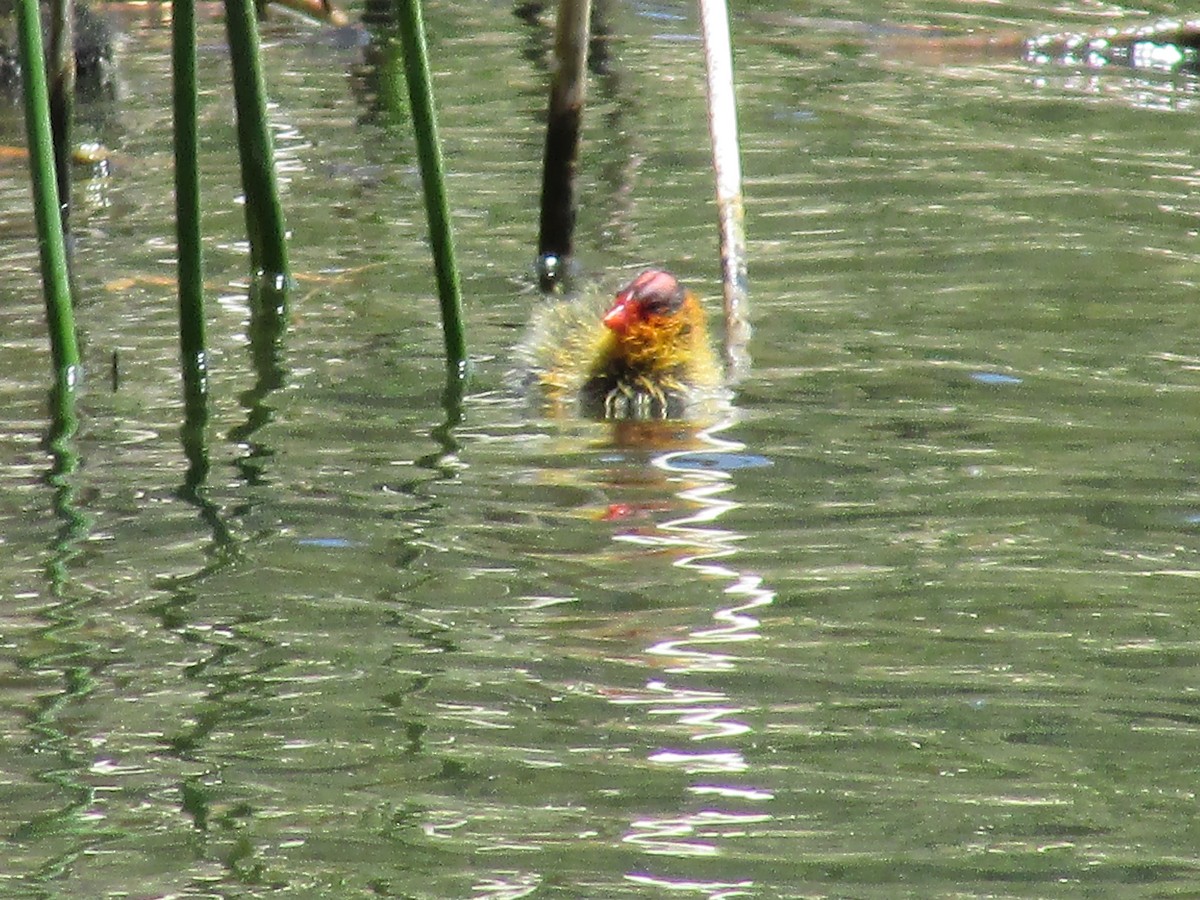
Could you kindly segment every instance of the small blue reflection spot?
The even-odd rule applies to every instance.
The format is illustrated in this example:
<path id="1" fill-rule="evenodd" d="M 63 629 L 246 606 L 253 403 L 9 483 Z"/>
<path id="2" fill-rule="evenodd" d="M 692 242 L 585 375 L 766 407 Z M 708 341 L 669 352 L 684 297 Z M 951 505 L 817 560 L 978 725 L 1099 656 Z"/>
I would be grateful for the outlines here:
<path id="1" fill-rule="evenodd" d="M 671 456 L 671 468 L 678 469 L 713 470 L 729 471 L 739 469 L 767 467 L 773 465 L 773 461 L 764 456 L 753 454 L 713 452 L 697 452 Z"/>
<path id="2" fill-rule="evenodd" d="M 321 537 L 317 538 L 302 538 L 297 540 L 297 545 L 306 546 L 340 549 L 360 546 L 357 542 L 342 538 L 332 537 Z"/>
<path id="3" fill-rule="evenodd" d="M 972 372 L 969 377 L 978 383 L 990 385 L 1011 385 L 1020 384 L 1024 381 L 1022 378 L 1001 373 L 991 372 Z"/>
<path id="4" fill-rule="evenodd" d="M 777 107 L 771 111 L 771 117 L 778 121 L 782 121 L 791 120 L 805 122 L 812 122 L 817 120 L 817 115 L 813 110 L 805 109 L 797 109 Z"/>

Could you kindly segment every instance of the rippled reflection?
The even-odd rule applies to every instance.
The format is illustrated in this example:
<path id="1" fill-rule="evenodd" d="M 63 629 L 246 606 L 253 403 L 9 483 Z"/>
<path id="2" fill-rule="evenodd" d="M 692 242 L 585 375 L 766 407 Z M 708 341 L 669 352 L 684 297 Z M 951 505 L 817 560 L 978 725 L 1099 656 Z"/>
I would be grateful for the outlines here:
<path id="1" fill-rule="evenodd" d="M 675 566 L 689 573 L 730 582 L 722 593 L 736 602 L 713 613 L 716 626 L 699 628 L 683 638 L 661 641 L 646 651 L 669 660 L 668 672 L 683 673 L 725 670 L 735 665 L 736 657 L 719 649 L 725 646 L 760 640 L 759 621 L 750 613 L 771 603 L 775 595 L 764 587 L 761 576 L 737 571 L 730 562 L 737 553 L 737 543 L 747 536 L 717 527 L 718 518 L 738 506 L 728 495 L 733 491 L 732 472 L 739 468 L 745 446 L 718 436 L 732 423 L 726 422 L 698 434 L 701 441 L 712 448 L 711 454 L 726 467 L 698 467 L 696 461 L 702 454 L 690 449 L 668 452 L 655 457 L 653 462 L 679 489 L 675 495 L 694 511 L 660 523 L 655 531 L 615 534 L 615 540 L 656 549 L 668 548 L 676 552 Z"/>
<path id="2" fill-rule="evenodd" d="M 7 741 L 1 890 L 45 895 L 551 897 L 1017 896 L 1183 894 L 1193 889 L 1197 654 L 1194 644 L 1200 471 L 1195 460 L 1197 191 L 1194 72 L 1159 70 L 1157 50 L 1139 67 L 1022 58 L 1021 39 L 991 53 L 944 37 L 1089 27 L 1127 10 L 1003 3 L 948 9 L 833 3 L 811 20 L 766 0 L 735 13 L 758 367 L 737 385 L 736 416 L 714 428 L 539 421 L 499 391 L 500 372 L 527 316 L 551 4 L 430 4 L 429 15 L 476 375 L 461 418 L 441 406 L 443 371 L 417 178 L 403 118 L 380 122 L 359 91 L 358 51 L 274 19 L 263 23 L 298 283 L 286 317 L 247 304 L 247 290 L 213 289 L 209 421 L 195 420 L 181 454 L 170 213 L 168 36 L 157 14 L 130 28 L 126 97 L 86 121 L 114 154 L 76 193 L 86 370 L 102 374 L 119 357 L 120 378 L 85 378 L 73 471 L 46 449 L 45 347 L 25 170 L 0 158 L 3 394 L 1 736 Z M 580 251 L 588 273 L 667 264 L 697 285 L 715 282 L 714 231 L 691 3 L 657 0 L 607 6 L 581 172 Z M 215 285 L 244 284 L 245 252 L 218 20 L 203 65 L 207 248 Z M 17 107 L 0 116 L 9 145 L 23 141 Z"/>
<path id="3" fill-rule="evenodd" d="M 684 745 L 664 746 L 647 753 L 648 763 L 698 779 L 687 788 L 690 798 L 705 798 L 707 808 L 685 814 L 632 820 L 622 840 L 651 856 L 712 857 L 721 854 L 728 842 L 771 820 L 770 813 L 714 808 L 723 803 L 757 806 L 772 800 L 771 792 L 738 782 L 754 773 L 737 745 L 754 731 L 746 710 L 721 690 L 687 687 L 689 680 L 736 669 L 744 651 L 763 638 L 755 612 L 773 603 L 774 593 L 764 586 L 763 577 L 736 569 L 738 546 L 747 536 L 719 527 L 720 518 L 736 508 L 734 474 L 747 465 L 764 465 L 764 458 L 747 453 L 743 444 L 719 436 L 733 423 L 725 422 L 697 433 L 697 446 L 656 454 L 651 464 L 665 474 L 685 512 L 657 523 L 654 528 L 614 533 L 614 541 L 669 554 L 674 567 L 700 583 L 724 583 L 720 596 L 732 602 L 713 611 L 712 623 L 694 627 L 683 637 L 657 640 L 644 650 L 651 670 L 665 672 L 671 679 L 651 678 L 642 690 L 617 692 L 608 696 L 611 704 L 643 710 L 648 730 L 658 718 L 670 719 L 693 742 L 722 742 L 728 749 L 692 749 Z M 738 884 L 676 882 L 674 889 L 700 892 L 709 897 L 738 896 Z M 629 878 L 646 884 L 670 882 L 645 874 L 629 874 Z M 713 785 L 714 776 L 724 779 L 724 784 Z"/>

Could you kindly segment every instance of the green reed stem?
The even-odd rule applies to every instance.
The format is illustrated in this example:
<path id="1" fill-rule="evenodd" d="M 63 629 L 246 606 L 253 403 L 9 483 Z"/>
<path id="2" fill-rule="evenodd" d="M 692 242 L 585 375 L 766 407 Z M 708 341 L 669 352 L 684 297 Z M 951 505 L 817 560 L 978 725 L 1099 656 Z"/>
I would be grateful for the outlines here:
<path id="1" fill-rule="evenodd" d="M 459 377 L 465 377 L 467 358 L 459 273 L 457 268 L 429 68 L 420 0 L 395 0 L 411 109 L 439 295 L 448 368 Z"/>
<path id="2" fill-rule="evenodd" d="M 206 344 L 203 287 L 203 263 L 201 239 L 198 151 L 195 0 L 174 0 L 172 20 L 172 42 L 175 178 L 178 298 L 180 321 L 180 347 L 185 396 L 190 407 L 201 403 L 206 393 Z"/>
<path id="3" fill-rule="evenodd" d="M 275 172 L 273 144 L 268 126 L 265 84 L 262 71 L 256 16 L 252 4 L 246 0 L 225 0 L 226 25 L 232 64 L 239 150 L 252 266 L 270 281 L 285 283 L 290 280 L 284 221 Z"/>
<path id="4" fill-rule="evenodd" d="M 37 0 L 17 0 L 17 17 L 19 50 L 23 75 L 23 90 L 32 182 L 34 207 L 53 364 L 57 383 L 67 388 L 72 387 L 77 379 L 80 360 L 73 318 L 70 283 L 55 172 L 44 56 Z"/>

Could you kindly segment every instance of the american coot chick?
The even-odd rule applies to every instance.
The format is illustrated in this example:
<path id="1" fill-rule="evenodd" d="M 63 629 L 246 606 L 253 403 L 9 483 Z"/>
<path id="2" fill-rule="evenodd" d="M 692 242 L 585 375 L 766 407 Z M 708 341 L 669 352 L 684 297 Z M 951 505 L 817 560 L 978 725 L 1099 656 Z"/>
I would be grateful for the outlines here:
<path id="1" fill-rule="evenodd" d="M 698 403 L 721 396 L 722 372 L 710 345 L 705 313 L 698 299 L 665 270 L 651 269 L 640 274 L 603 307 L 593 297 L 548 304 L 539 313 L 517 354 L 523 365 L 521 381 L 530 392 L 544 400 L 552 412 L 562 414 L 574 410 L 584 417 L 606 419 L 684 418 L 693 414 Z"/>

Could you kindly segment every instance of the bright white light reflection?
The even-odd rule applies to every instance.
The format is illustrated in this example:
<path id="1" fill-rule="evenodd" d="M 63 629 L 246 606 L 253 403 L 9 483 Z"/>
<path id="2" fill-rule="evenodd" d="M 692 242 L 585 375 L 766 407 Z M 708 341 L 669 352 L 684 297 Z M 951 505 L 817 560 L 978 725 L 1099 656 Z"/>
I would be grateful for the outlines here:
<path id="1" fill-rule="evenodd" d="M 693 835 L 694 827 L 685 820 L 668 820 L 659 822 L 644 820 L 632 823 L 632 828 L 644 830 L 640 833 L 631 833 L 621 838 L 624 843 L 634 844 L 648 854 L 690 857 L 711 857 L 718 855 L 718 849 L 711 843 L 683 839 Z"/>
<path id="2" fill-rule="evenodd" d="M 763 814 L 729 813 L 712 810 L 705 810 L 694 814 L 673 819 L 651 820 L 639 820 L 632 823 L 632 831 L 621 839 L 625 843 L 634 844 L 648 854 L 698 857 L 719 855 L 720 850 L 708 839 L 716 839 L 746 836 L 748 826 L 768 821 L 772 818 Z"/>
<path id="3" fill-rule="evenodd" d="M 616 705 L 643 705 L 686 704 L 723 701 L 725 697 L 724 693 L 713 691 L 682 689 L 673 689 L 659 679 L 648 682 L 644 690 L 614 693 L 609 700 Z"/>
<path id="4" fill-rule="evenodd" d="M 705 710 L 679 710 L 679 723 L 699 730 L 693 736 L 693 740 L 706 740 L 716 738 L 731 738 L 751 731 L 750 726 L 742 722 L 726 721 L 722 718 L 729 714 L 741 712 L 739 708 L 717 708 Z M 659 709 L 651 713 L 663 713 L 669 710 Z"/>
<path id="5" fill-rule="evenodd" d="M 437 707 L 442 718 L 447 719 L 457 719 L 480 728 L 501 729 L 512 729 L 514 725 L 494 720 L 509 717 L 509 711 L 501 709 L 494 709 L 474 704 L 438 703 Z"/>
<path id="6" fill-rule="evenodd" d="M 673 552 L 675 566 L 700 576 L 699 581 L 725 581 L 722 593 L 731 603 L 712 613 L 712 623 L 680 638 L 661 641 L 649 647 L 645 653 L 671 661 L 668 667 L 655 667 L 676 677 L 733 670 L 741 659 L 728 650 L 762 638 L 754 611 L 775 601 L 760 575 L 738 571 L 730 563 L 745 535 L 715 526 L 721 515 L 740 506 L 726 496 L 733 488 L 730 471 L 746 461 L 744 445 L 716 436 L 732 422 L 728 420 L 697 435 L 707 447 L 663 453 L 652 462 L 680 487 L 675 494 L 690 511 L 653 529 L 615 535 L 614 540 Z M 624 691 L 609 700 L 616 705 L 645 707 L 647 716 L 669 716 L 690 730 L 692 741 L 737 738 L 752 731 L 751 726 L 734 718 L 747 712 L 720 690 L 684 688 L 655 679 L 638 691 Z M 634 821 L 622 842 L 635 845 L 646 854 L 682 857 L 715 857 L 728 840 L 746 836 L 748 825 L 772 820 L 768 814 L 707 810 L 677 818 Z M 734 748 L 700 753 L 664 748 L 650 754 L 649 762 L 675 768 L 687 774 L 732 780 L 750 769 L 745 757 Z M 743 896 L 753 882 L 707 882 L 661 879 L 645 874 L 628 874 L 629 881 L 718 898 Z M 705 784 L 689 787 L 690 793 L 737 802 L 765 802 L 774 799 L 769 792 L 747 787 Z"/>
<path id="7" fill-rule="evenodd" d="M 542 884 L 542 878 L 540 874 L 528 872 L 515 872 L 511 873 L 494 873 L 492 877 L 480 881 L 471 887 L 476 898 L 489 898 L 489 900 L 516 900 L 534 894 Z"/>
<path id="8" fill-rule="evenodd" d="M 542 595 L 529 595 L 521 598 L 525 603 L 521 605 L 506 607 L 510 609 L 520 609 L 534 611 L 555 606 L 580 602 L 577 597 Z"/>
<path id="9" fill-rule="evenodd" d="M 1186 58 L 1179 46 L 1167 43 L 1157 43 L 1150 41 L 1141 41 L 1134 44 L 1132 51 L 1132 65 L 1136 68 L 1146 68 L 1158 71 L 1172 72 L 1180 67 L 1184 62 Z"/>
<path id="10" fill-rule="evenodd" d="M 662 750 L 650 755 L 650 761 L 657 763 L 675 766 L 688 773 L 738 773 L 746 771 L 749 767 L 741 754 L 734 751 L 725 751 L 709 753 L 691 753 L 669 750 Z"/>
<path id="11" fill-rule="evenodd" d="M 696 741 L 737 736 L 751 731 L 750 726 L 742 722 L 726 720 L 726 716 L 745 712 L 740 708 L 724 705 L 728 698 L 720 692 L 673 689 L 660 680 L 648 683 L 643 693 L 623 692 L 609 698 L 614 705 L 640 705 L 650 707 L 647 715 L 670 716 L 675 718 L 682 724 L 695 730 L 691 738 Z"/>
<path id="12" fill-rule="evenodd" d="M 636 884 L 659 887 L 666 890 L 699 894 L 710 900 L 727 900 L 738 897 L 748 896 L 755 882 L 749 880 L 738 882 L 711 882 L 682 879 L 671 879 L 640 873 L 628 873 L 626 879 Z"/>
<path id="13" fill-rule="evenodd" d="M 700 432 L 697 437 L 712 450 L 697 451 L 693 449 L 663 453 L 652 462 L 683 486 L 675 495 L 694 506 L 690 513 L 660 524 L 654 533 L 627 533 L 615 535 L 614 540 L 662 549 L 667 548 L 682 552 L 673 564 L 706 577 L 731 582 L 722 592 L 734 600 L 733 605 L 714 612 L 715 626 L 694 631 L 682 639 L 664 641 L 650 647 L 648 653 L 678 660 L 665 671 L 676 673 L 726 671 L 734 668 L 736 656 L 715 652 L 713 648 L 759 640 L 759 621 L 750 612 L 773 602 L 775 593 L 764 587 L 761 576 L 738 571 L 724 562 L 737 553 L 736 544 L 746 536 L 714 525 L 725 512 L 740 507 L 737 503 L 721 496 L 732 489 L 730 472 L 720 468 L 699 468 L 694 462 L 701 453 L 726 454 L 732 459 L 746 449 L 741 443 L 718 437 L 718 432 L 732 425 L 731 419 Z"/>
<path id="14" fill-rule="evenodd" d="M 728 798 L 758 801 L 774 800 L 774 795 L 769 791 L 732 786 L 714 785 L 695 785 L 688 788 L 688 792 L 699 796 L 712 795 Z"/>

